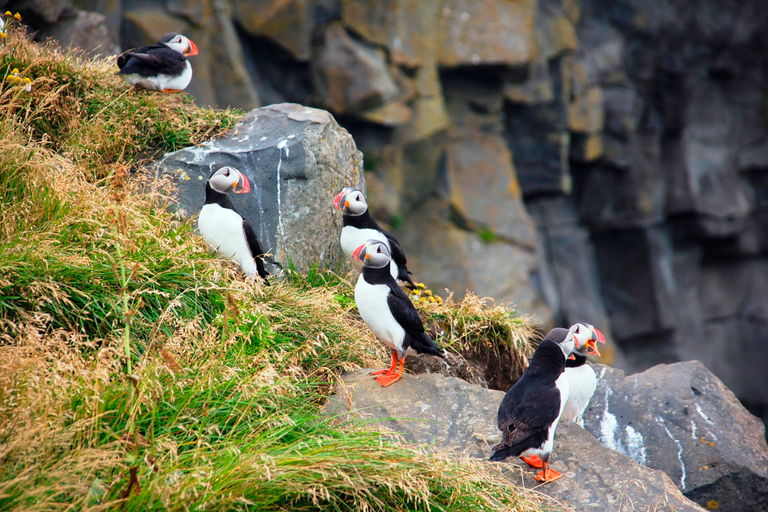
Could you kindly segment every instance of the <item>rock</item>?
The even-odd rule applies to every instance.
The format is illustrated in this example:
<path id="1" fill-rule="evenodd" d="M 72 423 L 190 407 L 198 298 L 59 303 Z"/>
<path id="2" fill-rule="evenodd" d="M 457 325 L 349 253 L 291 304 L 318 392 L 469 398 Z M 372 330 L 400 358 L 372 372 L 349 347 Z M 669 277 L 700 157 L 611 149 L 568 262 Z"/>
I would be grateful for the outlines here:
<path id="1" fill-rule="evenodd" d="M 672 270 L 672 249 L 669 234 L 664 227 L 599 232 L 593 234 L 596 258 L 601 277 L 602 294 L 610 319 L 614 335 L 626 351 L 639 346 L 632 338 L 674 329 L 675 321 L 674 285 Z"/>
<path id="2" fill-rule="evenodd" d="M 387 48 L 392 62 L 412 68 L 424 65 L 424 54 L 434 50 L 437 31 L 436 22 L 441 2 L 436 0 L 341 0 L 341 15 L 344 22 L 365 39 Z"/>
<path id="3" fill-rule="evenodd" d="M 570 137 L 567 131 L 567 118 L 564 85 L 562 78 L 562 59 L 550 60 L 548 75 L 553 83 L 552 100 L 545 102 L 536 102 L 532 104 L 510 103 L 505 107 L 505 136 L 512 153 L 522 192 L 526 199 L 541 195 L 571 193 L 571 184 L 568 151 Z M 548 95 L 539 97 L 544 100 Z M 507 97 L 510 93 L 508 88 Z"/>
<path id="4" fill-rule="evenodd" d="M 334 195 L 345 186 L 353 186 L 365 190 L 361 155 L 347 131 L 340 127 L 328 112 L 294 104 L 279 104 L 253 110 L 244 117 L 233 131 L 224 136 L 194 147 L 168 154 L 159 162 L 158 175 L 170 176 L 178 185 L 178 200 L 184 216 L 195 216 L 203 204 L 205 183 L 212 171 L 223 165 L 231 165 L 242 171 L 252 184 L 251 194 L 233 195 L 232 199 L 241 214 L 251 222 L 264 249 L 270 253 L 268 269 L 272 274 L 291 265 L 298 271 L 308 272 L 314 264 L 336 270 L 346 261 L 338 242 L 342 219 L 332 204 Z"/>
<path id="5" fill-rule="evenodd" d="M 555 325 L 572 325 L 578 322 L 588 322 L 599 328 L 608 340 L 612 339 L 610 323 L 598 284 L 600 279 L 593 247 L 589 242 L 589 233 L 579 222 L 572 199 L 565 196 L 553 196 L 536 198 L 527 202 L 527 208 L 537 225 L 539 240 L 537 244 L 539 257 L 538 266 L 543 290 L 552 290 L 543 294 L 555 317 Z M 604 360 L 609 363 L 614 361 Z"/>
<path id="6" fill-rule="evenodd" d="M 469 0 L 444 0 L 438 19 L 439 41 L 438 47 L 439 65 L 446 67 L 497 64 L 509 66 L 521 66 L 531 62 L 535 53 L 534 40 L 534 16 L 536 4 L 535 0 L 522 0 L 511 2 L 504 0 L 494 0 L 480 3 Z"/>
<path id="7" fill-rule="evenodd" d="M 402 226 L 393 232 L 403 246 L 408 256 L 408 266 L 418 280 L 423 282 L 436 293 L 441 294 L 446 287 L 460 298 L 469 290 L 481 297 L 493 297 L 498 303 L 513 303 L 517 311 L 532 315 L 535 321 L 541 325 L 551 325 L 551 313 L 542 301 L 540 294 L 528 278 L 535 268 L 536 259 L 533 247 L 520 246 L 501 239 L 494 241 L 484 241 L 478 234 L 457 227 L 450 221 L 449 204 L 433 199 L 407 215 Z"/>
<path id="8" fill-rule="evenodd" d="M 384 51 L 352 38 L 340 23 L 331 23 L 324 30 L 321 46 L 316 50 L 317 54 L 312 63 L 312 76 L 315 89 L 325 106 L 337 113 L 347 113 L 379 106 L 395 98 L 399 91 L 397 85 L 389 71 Z"/>
<path id="9" fill-rule="evenodd" d="M 44 23 L 53 23 L 59 20 L 60 16 L 68 9 L 72 8 L 73 4 L 72 0 L 23 0 L 15 5 L 13 12 L 20 12 L 25 19 L 30 17 L 39 19 Z"/>
<path id="10" fill-rule="evenodd" d="M 398 383 L 382 389 L 366 371 L 343 375 L 343 385 L 327 402 L 325 410 L 329 415 L 365 419 L 368 425 L 391 430 L 403 436 L 406 441 L 419 444 L 456 458 L 469 457 L 487 459 L 501 436 L 496 424 L 497 411 L 504 393 L 479 387 L 455 378 L 425 374 L 414 376 L 406 373 Z M 502 463 L 486 463 L 502 470 L 512 485 L 531 487 L 562 502 L 573 510 L 593 512 L 623 510 L 622 503 L 632 503 L 633 510 L 680 511 L 702 512 L 701 508 L 682 496 L 663 472 L 639 466 L 629 458 L 600 445 L 593 436 L 569 421 L 562 420 L 556 432 L 552 468 L 563 473 L 563 478 L 540 487 L 533 477 L 534 471 L 526 466 L 520 471 L 521 462 L 510 459 Z"/>
<path id="11" fill-rule="evenodd" d="M 50 38 L 56 40 L 63 49 L 73 48 L 81 50 L 90 56 L 101 55 L 107 56 L 120 54 L 120 50 L 107 24 L 106 16 L 98 13 L 76 9 L 66 11 L 61 15 L 56 23 L 43 27 L 37 37 L 43 40 Z"/>
<path id="12" fill-rule="evenodd" d="M 729 389 L 697 360 L 667 365 L 658 365 L 642 373 L 625 377 L 623 371 L 598 366 L 598 387 L 584 416 L 586 430 L 598 437 L 603 445 L 615 449 L 647 467 L 664 471 L 685 495 L 704 506 L 713 500 L 723 510 L 754 512 L 768 510 L 768 452 L 762 423 L 745 409 Z"/>
<path id="13" fill-rule="evenodd" d="M 270 0 L 266 1 L 248 0 L 233 0 L 232 5 L 233 15 L 239 26 L 247 33 L 253 36 L 261 36 L 268 37 L 290 52 L 298 61 L 310 61 L 312 44 L 311 38 L 315 27 L 314 2 L 306 0 Z"/>

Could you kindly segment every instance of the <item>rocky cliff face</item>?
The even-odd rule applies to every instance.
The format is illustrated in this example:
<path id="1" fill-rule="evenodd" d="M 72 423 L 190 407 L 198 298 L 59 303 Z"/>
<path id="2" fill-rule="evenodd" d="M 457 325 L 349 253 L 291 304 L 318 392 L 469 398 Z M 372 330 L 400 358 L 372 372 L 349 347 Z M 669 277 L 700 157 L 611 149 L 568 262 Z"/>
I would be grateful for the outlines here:
<path id="1" fill-rule="evenodd" d="M 194 0 L 190 1 L 24 0 L 0 3 L 2 9 L 18 10 L 44 36 L 109 54 L 109 33 L 124 48 L 146 44 L 170 29 L 183 32 L 199 44 L 190 91 L 200 103 L 245 108 L 287 101 L 328 109 L 351 132 L 364 155 L 370 201 L 378 218 L 390 222 L 407 252 L 415 276 L 439 291 L 445 287 L 514 302 L 520 311 L 532 314 L 545 327 L 589 320 L 617 341 L 613 363 L 633 372 L 659 363 L 699 358 L 755 412 L 768 415 L 768 257 L 768 139 L 765 110 L 768 11 L 761 0 L 703 0 L 694 6 L 673 0 L 485 0 Z"/>

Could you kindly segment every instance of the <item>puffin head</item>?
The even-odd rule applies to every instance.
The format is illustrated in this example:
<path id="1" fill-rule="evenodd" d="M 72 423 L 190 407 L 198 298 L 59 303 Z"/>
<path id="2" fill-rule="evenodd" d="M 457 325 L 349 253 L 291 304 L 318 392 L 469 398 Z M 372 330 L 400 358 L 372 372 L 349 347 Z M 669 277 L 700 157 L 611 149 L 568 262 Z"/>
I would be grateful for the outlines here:
<path id="1" fill-rule="evenodd" d="M 336 197 L 334 200 L 334 205 L 337 209 L 342 210 L 346 215 L 357 216 L 361 215 L 367 211 L 368 207 L 364 194 L 359 190 L 352 187 L 345 187 Z"/>
<path id="2" fill-rule="evenodd" d="M 186 57 L 196 55 L 198 54 L 198 50 L 194 42 L 182 35 L 174 32 L 164 34 L 157 43 L 161 43 L 180 53 Z"/>
<path id="3" fill-rule="evenodd" d="M 385 243 L 378 240 L 371 239 L 364 244 L 360 246 L 353 252 L 352 257 L 356 260 L 363 263 L 364 267 L 377 268 L 382 268 L 390 265 L 390 253 L 389 249 Z"/>
<path id="4" fill-rule="evenodd" d="M 586 353 L 600 357 L 600 353 L 596 346 L 596 342 L 606 343 L 604 336 L 602 333 L 591 325 L 586 323 L 577 323 L 569 328 L 569 336 L 573 336 L 576 351 L 582 352 L 586 348 Z"/>
<path id="5" fill-rule="evenodd" d="M 218 192 L 226 194 L 231 192 L 240 193 L 245 193 L 250 192 L 250 184 L 246 177 L 239 171 L 233 167 L 225 166 L 215 171 L 209 178 L 208 183 L 212 189 Z"/>

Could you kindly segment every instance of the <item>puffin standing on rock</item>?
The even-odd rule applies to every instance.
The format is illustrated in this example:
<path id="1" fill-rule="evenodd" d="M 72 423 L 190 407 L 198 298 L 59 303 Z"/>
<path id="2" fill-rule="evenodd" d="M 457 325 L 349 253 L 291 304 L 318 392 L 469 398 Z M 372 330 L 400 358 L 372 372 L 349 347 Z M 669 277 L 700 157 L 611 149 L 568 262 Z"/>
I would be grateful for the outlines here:
<path id="1" fill-rule="evenodd" d="M 346 187 L 334 198 L 334 206 L 343 212 L 343 225 L 340 238 L 342 249 L 352 260 L 353 265 L 360 272 L 362 265 L 352 257 L 354 251 L 368 240 L 379 240 L 387 246 L 391 255 L 390 268 L 391 275 L 398 281 L 413 289 L 417 288 L 410 277 L 406 265 L 406 257 L 402 248 L 394 236 L 381 228 L 369 213 L 367 204 L 364 194 L 358 189 L 351 187 Z"/>
<path id="2" fill-rule="evenodd" d="M 570 391 L 568 399 L 562 414 L 564 418 L 571 420 L 583 428 L 583 414 L 596 389 L 597 378 L 593 368 L 586 364 L 588 355 L 601 356 L 596 346 L 596 342 L 606 344 L 604 335 L 590 324 L 578 323 L 572 326 L 569 331 L 561 329 L 564 338 L 570 330 L 574 330 L 575 347 L 572 355 L 574 359 L 567 360 L 565 372 L 568 379 Z"/>
<path id="3" fill-rule="evenodd" d="M 373 371 L 370 375 L 378 375 L 375 380 L 383 387 L 388 386 L 400 379 L 403 373 L 405 356 L 416 354 L 431 354 L 445 359 L 445 354 L 425 332 L 421 318 L 410 300 L 399 286 L 390 272 L 390 252 L 386 242 L 371 239 L 359 246 L 351 255 L 355 260 L 362 263 L 363 267 L 355 288 L 355 301 L 360 315 L 377 337 L 382 342 L 391 350 L 392 358 L 391 367 L 386 370 Z"/>
<path id="4" fill-rule="evenodd" d="M 547 334 L 535 351 L 528 367 L 520 379 L 505 395 L 500 405 L 498 413 L 498 426 L 502 433 L 502 441 L 492 449 L 496 452 L 490 457 L 490 461 L 500 461 L 510 456 L 535 455 L 540 456 L 543 470 L 535 475 L 536 480 L 549 482 L 561 477 L 560 473 L 548 468 L 556 428 L 569 394 L 569 384 L 565 372 L 566 361 L 575 347 L 575 335 L 572 328 L 568 330 L 566 336 L 562 337 L 554 330 Z M 535 462 L 523 457 L 525 461 L 535 466 Z"/>
<path id="5" fill-rule="evenodd" d="M 198 230 L 220 256 L 232 259 L 238 263 L 245 274 L 249 276 L 259 275 L 268 284 L 267 278 L 268 274 L 264 266 L 263 252 L 252 226 L 238 213 L 229 197 L 229 192 L 242 193 L 250 192 L 250 183 L 242 173 L 233 167 L 226 166 L 220 168 L 213 173 L 206 184 L 206 198 L 198 218 Z"/>
<path id="6" fill-rule="evenodd" d="M 180 34 L 172 32 L 163 35 L 156 44 L 124 52 L 117 59 L 117 64 L 120 69 L 117 74 L 127 83 L 136 87 L 170 93 L 184 90 L 190 82 L 193 74 L 191 64 L 186 58 L 198 54 L 198 49 L 192 41 Z"/>

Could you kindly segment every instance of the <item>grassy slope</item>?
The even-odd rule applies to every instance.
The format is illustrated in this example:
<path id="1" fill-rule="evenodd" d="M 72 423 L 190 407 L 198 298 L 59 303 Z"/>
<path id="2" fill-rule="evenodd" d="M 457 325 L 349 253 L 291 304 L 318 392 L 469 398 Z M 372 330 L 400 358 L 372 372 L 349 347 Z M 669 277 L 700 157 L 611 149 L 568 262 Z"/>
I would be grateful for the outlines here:
<path id="1" fill-rule="evenodd" d="M 342 370 L 382 364 L 379 344 L 353 315 L 352 284 L 331 274 L 295 275 L 269 289 L 243 282 L 229 266 L 211 258 L 190 223 L 177 220 L 138 172 L 147 157 L 206 139 L 232 126 L 240 113 L 196 108 L 186 97 L 130 90 L 114 77 L 110 61 L 82 61 L 49 48 L 37 49 L 12 32 L 0 56 L 0 74 L 4 79 L 15 68 L 33 80 L 31 94 L 5 80 L 0 91 L 0 510 L 102 510 L 118 504 L 125 510 L 177 509 L 182 510 L 541 510 L 540 498 L 506 486 L 495 472 L 478 463 L 446 461 L 355 425 L 336 425 L 319 414 L 319 405 Z M 449 329 L 445 343 L 456 349 L 469 345 L 511 344 L 525 363 L 531 326 L 500 308 L 487 308 L 475 301 L 426 306 L 427 314 Z M 128 179 L 126 168 L 138 171 Z"/>

